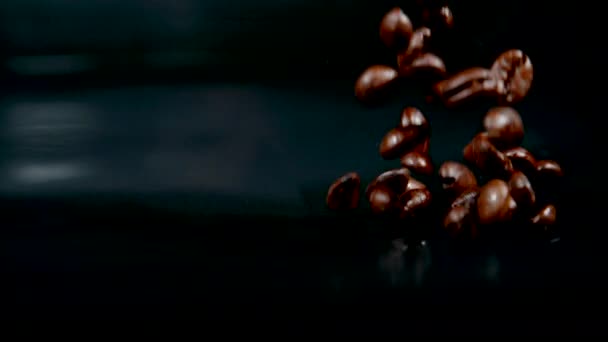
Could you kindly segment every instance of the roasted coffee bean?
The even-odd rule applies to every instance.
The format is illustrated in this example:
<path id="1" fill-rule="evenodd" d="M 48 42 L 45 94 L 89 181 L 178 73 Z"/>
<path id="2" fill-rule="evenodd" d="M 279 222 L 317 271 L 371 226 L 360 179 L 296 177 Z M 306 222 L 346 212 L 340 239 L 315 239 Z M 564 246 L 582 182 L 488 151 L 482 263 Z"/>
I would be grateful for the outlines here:
<path id="1" fill-rule="evenodd" d="M 500 88 L 499 101 L 505 104 L 512 104 L 521 101 L 527 94 L 530 90 L 533 78 L 533 67 L 530 58 L 520 50 L 513 49 L 502 53 L 495 61 L 491 69 L 494 74 L 503 81 Z"/>
<path id="2" fill-rule="evenodd" d="M 558 178 L 564 175 L 561 166 L 557 162 L 550 160 L 541 160 L 536 162 L 536 166 L 537 176 L 541 178 Z"/>
<path id="3" fill-rule="evenodd" d="M 534 175 L 536 170 L 536 161 L 533 155 L 529 151 L 522 147 L 516 147 L 503 151 L 504 155 L 511 160 L 514 169 L 524 172 L 527 175 Z"/>
<path id="4" fill-rule="evenodd" d="M 467 145 L 463 151 L 464 159 L 470 163 L 472 163 L 482 171 L 492 175 L 507 179 L 513 173 L 513 167 L 510 160 L 491 143 L 487 133 L 483 132 L 476 135 L 471 142 Z"/>
<path id="5" fill-rule="evenodd" d="M 400 70 L 410 65 L 417 57 L 421 55 L 429 49 L 430 40 L 431 36 L 431 30 L 426 27 L 422 27 L 415 30 L 412 35 L 409 44 L 408 48 L 400 51 L 397 56 L 397 63 L 399 70 Z"/>
<path id="6" fill-rule="evenodd" d="M 439 28 L 447 28 L 449 29 L 453 27 L 453 21 L 454 21 L 452 12 L 448 6 L 441 6 L 443 7 L 436 8 L 436 7 L 424 9 L 422 17 L 425 24 L 434 29 Z"/>
<path id="7" fill-rule="evenodd" d="M 401 63 L 399 66 L 399 74 L 403 77 L 416 77 L 433 79 L 433 82 L 444 78 L 447 72 L 444 61 L 436 55 L 431 53 L 425 53 L 415 57 L 409 64 Z"/>
<path id="8" fill-rule="evenodd" d="M 468 69 L 456 74 L 445 80 L 439 82 L 434 85 L 433 90 L 440 100 L 448 107 L 454 107 L 470 101 L 478 97 L 492 97 L 497 98 L 500 93 L 499 91 L 500 81 L 493 72 L 487 69 L 477 67 Z"/>
<path id="9" fill-rule="evenodd" d="M 403 109 L 399 125 L 400 127 L 405 128 L 418 127 L 422 133 L 429 131 L 429 124 L 426 118 L 420 110 L 414 107 L 407 107 Z"/>
<path id="10" fill-rule="evenodd" d="M 493 224 L 510 220 L 517 205 L 510 195 L 509 186 L 504 180 L 494 179 L 484 185 L 480 190 L 477 202 L 477 210 L 479 222 L 481 224 Z"/>
<path id="11" fill-rule="evenodd" d="M 422 174 L 429 175 L 433 173 L 433 167 L 432 162 L 429 155 L 416 152 L 412 151 L 404 155 L 401 159 L 401 165 L 411 170 L 416 173 Z"/>
<path id="12" fill-rule="evenodd" d="M 326 201 L 328 208 L 332 210 L 348 210 L 357 208 L 359 202 L 361 181 L 359 176 L 356 172 L 351 172 L 339 178 L 330 186 L 327 194 Z"/>
<path id="13" fill-rule="evenodd" d="M 412 36 L 413 30 L 412 24 L 409 18 L 400 8 L 396 7 L 389 11 L 383 18 L 380 25 L 380 38 L 385 45 L 391 49 L 403 49 L 408 47 L 411 36 Z"/>
<path id="14" fill-rule="evenodd" d="M 380 185 L 373 188 L 369 194 L 368 198 L 372 212 L 377 215 L 382 214 L 387 214 L 394 213 L 399 208 L 398 203 L 398 197 L 395 192 L 388 187 L 383 185 Z"/>
<path id="15" fill-rule="evenodd" d="M 536 202 L 536 198 L 535 193 L 530 182 L 525 174 L 519 171 L 514 172 L 509 181 L 510 194 L 513 198 L 517 204 L 518 209 L 523 210 L 527 210 L 533 207 Z"/>
<path id="16" fill-rule="evenodd" d="M 484 118 L 483 123 L 485 129 L 491 142 L 500 150 L 514 147 L 519 145 L 523 141 L 524 135 L 524 127 L 521 117 L 517 111 L 510 107 L 495 107 L 490 110 Z"/>
<path id="17" fill-rule="evenodd" d="M 475 220 L 475 214 L 471 212 L 470 208 L 462 206 L 458 206 L 450 208 L 450 209 L 444 219 L 443 226 L 450 236 L 454 238 L 471 238 L 473 239 L 477 237 L 478 233 Z"/>
<path id="18" fill-rule="evenodd" d="M 361 101 L 369 104 L 374 103 L 384 98 L 396 83 L 398 79 L 398 71 L 390 67 L 382 65 L 374 65 L 365 70 L 360 76 L 356 82 L 355 87 L 355 96 Z"/>
<path id="19" fill-rule="evenodd" d="M 411 176 L 411 172 L 406 168 L 400 168 L 396 169 L 392 169 L 384 172 L 375 178 L 368 186 L 366 190 L 366 196 L 369 198 L 372 190 L 377 186 L 382 185 L 387 187 L 392 190 L 397 194 L 401 194 L 407 190 L 410 180 Z"/>
<path id="20" fill-rule="evenodd" d="M 379 147 L 379 152 L 382 158 L 389 160 L 399 158 L 403 153 L 416 145 L 416 143 L 420 141 L 422 135 L 422 131 L 417 127 L 406 128 L 398 127 L 389 131 L 383 138 Z"/>
<path id="21" fill-rule="evenodd" d="M 406 188 L 406 192 L 409 191 L 419 189 L 425 189 L 427 188 L 426 185 L 412 177 L 410 177 L 409 181 Z"/>
<path id="22" fill-rule="evenodd" d="M 420 213 L 424 209 L 429 207 L 431 203 L 432 199 L 431 193 L 428 189 L 424 188 L 425 189 L 417 189 L 408 191 L 401 196 L 400 195 L 399 201 L 401 204 L 401 210 L 400 217 L 402 218 L 413 217 Z"/>
<path id="23" fill-rule="evenodd" d="M 477 181 L 475 176 L 469 168 L 463 164 L 453 161 L 447 161 L 442 164 L 439 170 L 439 175 L 443 188 L 453 196 L 457 196 L 464 192 L 465 190 L 475 188 L 477 187 Z"/>
<path id="24" fill-rule="evenodd" d="M 541 226 L 548 226 L 553 225 L 556 221 L 556 207 L 553 205 L 547 205 L 541 209 L 531 220 L 534 225 Z"/>
<path id="25" fill-rule="evenodd" d="M 456 199 L 452 202 L 451 207 L 458 207 L 462 206 L 470 208 L 476 208 L 476 204 L 479 193 L 479 188 L 469 188 L 461 193 Z"/>
<path id="26" fill-rule="evenodd" d="M 412 148 L 412 152 L 413 151 L 423 154 L 429 154 L 430 146 L 430 137 L 428 137 L 424 139 L 419 143 Z"/>

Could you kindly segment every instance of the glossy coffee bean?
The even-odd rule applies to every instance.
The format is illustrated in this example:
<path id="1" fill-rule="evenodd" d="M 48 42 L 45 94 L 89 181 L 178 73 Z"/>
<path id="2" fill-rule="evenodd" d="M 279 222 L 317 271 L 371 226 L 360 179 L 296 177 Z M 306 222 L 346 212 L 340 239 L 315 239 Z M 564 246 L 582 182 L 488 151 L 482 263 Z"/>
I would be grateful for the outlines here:
<path id="1" fill-rule="evenodd" d="M 479 188 L 469 188 L 461 193 L 456 199 L 452 202 L 451 207 L 458 207 L 462 206 L 473 209 L 476 209 L 476 205 L 479 194 Z"/>
<path id="2" fill-rule="evenodd" d="M 541 160 L 536 162 L 536 168 L 537 176 L 541 178 L 558 178 L 563 176 L 563 172 L 561 166 L 556 162 L 552 160 Z"/>
<path id="3" fill-rule="evenodd" d="M 405 192 L 399 199 L 400 204 L 401 202 L 401 211 L 400 216 L 401 218 L 414 217 L 422 211 L 430 206 L 432 199 L 431 194 L 429 190 L 425 188 L 426 189 L 417 189 Z"/>
<path id="4" fill-rule="evenodd" d="M 535 193 L 529 180 L 525 174 L 519 171 L 514 172 L 509 181 L 510 194 L 513 198 L 517 204 L 517 207 L 522 210 L 527 210 L 531 208 L 535 205 L 536 201 Z"/>
<path id="5" fill-rule="evenodd" d="M 417 127 L 404 128 L 398 127 L 389 131 L 383 138 L 379 147 L 379 152 L 382 158 L 389 160 L 399 158 L 406 151 L 414 147 L 421 138 L 422 134 L 421 130 Z"/>
<path id="6" fill-rule="evenodd" d="M 511 160 L 514 170 L 522 171 L 527 175 L 534 175 L 536 170 L 536 164 L 537 162 L 533 155 L 526 149 L 522 147 L 515 147 L 504 151 L 505 156 Z"/>
<path id="7" fill-rule="evenodd" d="M 478 236 L 474 215 L 469 208 L 462 206 L 450 208 L 443 221 L 443 226 L 450 236 L 454 238 L 475 238 Z"/>
<path id="8" fill-rule="evenodd" d="M 424 9 L 423 12 L 423 22 L 429 26 L 433 28 L 445 28 L 449 29 L 453 27 L 453 23 L 454 21 L 452 12 L 448 6 L 441 6 L 443 7 L 436 8 L 436 7 Z"/>
<path id="9" fill-rule="evenodd" d="M 409 18 L 401 9 L 396 7 L 389 11 L 383 18 L 380 25 L 380 37 L 383 43 L 391 49 L 403 49 L 408 47 L 413 31 L 413 27 Z"/>
<path id="10" fill-rule="evenodd" d="M 485 129 L 491 142 L 499 149 L 507 149 L 520 145 L 524 137 L 524 126 L 521 117 L 517 111 L 510 107 L 495 107 L 488 111 L 488 112 L 484 118 L 483 123 Z"/>
<path id="11" fill-rule="evenodd" d="M 416 127 L 420 129 L 421 133 L 427 132 L 429 129 L 429 124 L 426 118 L 420 110 L 414 107 L 407 107 L 402 110 L 399 126 L 402 128 L 409 128 Z"/>
<path id="12" fill-rule="evenodd" d="M 414 58 L 410 63 L 401 63 L 399 66 L 399 74 L 403 77 L 411 77 L 432 79 L 434 81 L 444 78 L 447 73 L 447 70 L 444 61 L 436 55 L 431 53 L 424 53 Z"/>
<path id="13" fill-rule="evenodd" d="M 408 191 L 420 189 L 425 189 L 427 188 L 426 185 L 412 177 L 409 180 L 409 181 L 406 188 L 406 192 Z"/>
<path id="14" fill-rule="evenodd" d="M 329 188 L 326 199 L 326 203 L 329 209 L 334 210 L 348 210 L 357 208 L 359 202 L 361 181 L 359 176 L 357 173 L 351 172 L 337 179 Z"/>
<path id="15" fill-rule="evenodd" d="M 465 190 L 475 188 L 477 187 L 477 181 L 475 176 L 469 168 L 463 164 L 453 161 L 447 161 L 440 166 L 439 173 L 440 180 L 444 189 L 452 195 L 457 196 L 464 192 Z"/>
<path id="16" fill-rule="evenodd" d="M 409 44 L 408 48 L 400 51 L 397 55 L 397 64 L 399 69 L 405 68 L 411 64 L 417 57 L 421 55 L 429 49 L 430 42 L 431 36 L 431 30 L 426 27 L 422 27 L 415 30 L 412 34 Z"/>
<path id="17" fill-rule="evenodd" d="M 533 67 L 530 58 L 520 50 L 513 49 L 502 53 L 496 60 L 492 66 L 491 70 L 502 81 L 499 94 L 499 101 L 504 104 L 511 104 L 519 102 L 525 97 L 530 90 L 533 78 Z"/>
<path id="18" fill-rule="evenodd" d="M 516 208 L 516 203 L 510 195 L 510 190 L 508 185 L 504 180 L 494 179 L 484 185 L 480 190 L 477 202 L 477 207 L 478 219 L 480 224 L 492 224 L 507 221 L 511 219 L 513 213 Z"/>
<path id="19" fill-rule="evenodd" d="M 374 188 L 369 194 L 368 198 L 372 212 L 377 215 L 384 214 L 389 214 L 396 211 L 398 207 L 398 197 L 395 192 L 386 186 L 381 185 Z"/>
<path id="20" fill-rule="evenodd" d="M 425 138 L 419 143 L 415 145 L 412 149 L 412 151 L 417 152 L 423 154 L 429 154 L 430 148 L 430 137 L 426 137 L 428 138 Z"/>
<path id="21" fill-rule="evenodd" d="M 501 88 L 504 82 L 496 77 L 495 73 L 487 69 L 476 67 L 458 73 L 444 80 L 437 83 L 433 86 L 434 94 L 443 102 L 446 107 L 455 107 L 471 101 L 479 97 L 498 98 L 501 93 Z"/>
<path id="22" fill-rule="evenodd" d="M 534 225 L 541 226 L 548 226 L 553 225 L 556 221 L 557 213 L 555 205 L 547 205 L 541 209 L 531 220 Z"/>
<path id="23" fill-rule="evenodd" d="M 491 143 L 487 133 L 483 132 L 476 135 L 470 143 L 463 150 L 464 159 L 478 168 L 483 172 L 502 178 L 508 179 L 511 175 L 513 171 L 513 166 L 510 160 Z"/>
<path id="24" fill-rule="evenodd" d="M 381 100 L 388 94 L 397 81 L 398 77 L 398 71 L 390 67 L 382 65 L 374 65 L 365 70 L 356 81 L 355 88 L 355 96 L 362 102 L 370 104 Z"/>
<path id="25" fill-rule="evenodd" d="M 429 175 L 433 173 L 433 167 L 432 162 L 428 154 L 424 154 L 412 151 L 404 155 L 401 159 L 401 165 L 407 168 L 416 173 L 421 174 Z"/>
<path id="26" fill-rule="evenodd" d="M 376 187 L 381 185 L 387 187 L 396 193 L 401 194 L 406 191 L 411 177 L 411 172 L 406 168 L 400 168 L 396 169 L 392 169 L 384 172 L 375 178 L 368 186 L 366 190 L 366 195 L 369 199 L 371 193 Z"/>

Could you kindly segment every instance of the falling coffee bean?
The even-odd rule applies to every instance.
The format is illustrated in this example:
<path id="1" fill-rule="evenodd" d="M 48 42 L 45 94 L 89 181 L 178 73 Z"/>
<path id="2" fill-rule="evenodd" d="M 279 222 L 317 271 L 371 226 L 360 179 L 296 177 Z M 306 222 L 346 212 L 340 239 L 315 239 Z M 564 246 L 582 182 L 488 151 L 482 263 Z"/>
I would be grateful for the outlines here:
<path id="1" fill-rule="evenodd" d="M 457 207 L 462 206 L 470 208 L 476 207 L 477 199 L 479 195 L 479 188 L 469 188 L 461 193 L 456 199 L 452 202 L 451 207 Z"/>
<path id="2" fill-rule="evenodd" d="M 420 213 L 424 209 L 429 207 L 431 203 L 432 198 L 431 194 L 429 190 L 425 188 L 426 189 L 417 189 L 408 191 L 401 196 L 398 201 L 402 204 L 400 216 L 402 218 L 413 217 Z"/>
<path id="3" fill-rule="evenodd" d="M 421 135 L 429 131 L 429 124 L 426 118 L 420 110 L 414 107 L 407 107 L 402 110 L 399 126 L 402 128 L 408 129 L 414 127 L 419 128 Z"/>
<path id="4" fill-rule="evenodd" d="M 513 171 L 513 167 L 511 161 L 491 143 L 487 133 L 483 132 L 475 136 L 471 142 L 467 145 L 463 151 L 464 159 L 468 162 L 474 165 L 482 171 L 494 176 L 507 179 L 509 178 Z"/>
<path id="5" fill-rule="evenodd" d="M 379 152 L 382 158 L 389 160 L 398 158 L 406 151 L 413 147 L 418 142 L 421 137 L 421 130 L 417 127 L 412 127 L 406 128 L 398 127 L 389 131 L 383 138 L 379 147 Z"/>
<path id="6" fill-rule="evenodd" d="M 563 176 L 563 172 L 561 166 L 557 162 L 550 160 L 541 160 L 536 162 L 536 169 L 538 177 L 546 177 L 557 178 Z"/>
<path id="7" fill-rule="evenodd" d="M 430 137 L 428 137 L 424 139 L 419 143 L 412 148 L 412 151 L 417 152 L 423 154 L 429 154 L 430 146 Z"/>
<path id="8" fill-rule="evenodd" d="M 533 67 L 530 58 L 520 50 L 514 49 L 505 52 L 498 56 L 491 69 L 492 73 L 502 81 L 498 98 L 500 103 L 507 104 L 511 104 L 519 102 L 525 97 L 530 90 L 533 78 Z"/>
<path id="9" fill-rule="evenodd" d="M 510 195 L 508 184 L 504 181 L 499 179 L 492 179 L 480 189 L 479 196 L 477 200 L 477 208 L 479 223 L 484 225 L 497 223 L 507 221 L 511 219 L 513 213 L 516 208 L 516 203 Z"/>
<path id="10" fill-rule="evenodd" d="M 383 18 L 380 25 L 380 37 L 383 43 L 388 47 L 395 50 L 407 48 L 413 32 L 413 27 L 409 18 L 400 8 L 396 7 L 389 11 Z"/>
<path id="11" fill-rule="evenodd" d="M 423 22 L 427 24 L 433 28 L 446 28 L 448 29 L 453 27 L 453 17 L 452 12 L 448 6 L 443 6 L 439 8 L 428 8 L 423 10 Z"/>
<path id="12" fill-rule="evenodd" d="M 429 47 L 431 35 L 431 30 L 426 27 L 421 27 L 413 32 L 410 40 L 408 48 L 400 51 L 397 56 L 397 63 L 399 70 L 407 67 L 418 57 L 427 51 Z"/>
<path id="13" fill-rule="evenodd" d="M 533 207 L 536 202 L 536 198 L 535 193 L 530 182 L 525 174 L 519 171 L 514 172 L 509 181 L 510 193 L 511 196 L 515 201 L 519 210 L 527 210 Z"/>
<path id="14" fill-rule="evenodd" d="M 553 205 L 547 205 L 541 209 L 531 220 L 534 225 L 541 226 L 548 226 L 553 225 L 556 221 L 556 207 Z"/>
<path id="15" fill-rule="evenodd" d="M 359 176 L 356 172 L 351 172 L 339 178 L 330 186 L 327 194 L 326 201 L 328 208 L 332 210 L 348 210 L 357 208 L 359 202 L 361 181 Z"/>
<path id="16" fill-rule="evenodd" d="M 428 154 L 424 154 L 413 151 L 404 155 L 401 159 L 401 165 L 411 170 L 416 173 L 422 174 L 429 175 L 433 173 L 433 167 L 432 162 Z"/>
<path id="17" fill-rule="evenodd" d="M 393 191 L 397 194 L 401 194 L 406 191 L 410 182 L 411 172 L 406 168 L 399 168 L 397 169 L 392 169 L 384 172 L 375 178 L 368 186 L 366 190 L 366 195 L 369 199 L 370 194 L 376 187 L 381 185 L 387 187 Z"/>
<path id="18" fill-rule="evenodd" d="M 496 107 L 489 110 L 483 121 L 484 127 L 488 135 L 489 140 L 500 150 L 511 148 L 520 145 L 524 137 L 524 126 L 520 115 L 515 109 L 508 107 Z"/>
<path id="19" fill-rule="evenodd" d="M 442 164 L 439 170 L 439 175 L 443 188 L 453 196 L 457 196 L 468 189 L 477 188 L 477 181 L 475 176 L 469 168 L 463 164 L 453 161 L 447 161 Z"/>
<path id="20" fill-rule="evenodd" d="M 377 215 L 382 214 L 386 214 L 390 213 L 395 212 L 398 207 L 397 206 L 398 197 L 395 192 L 386 186 L 381 185 L 374 188 L 369 194 L 368 198 L 372 212 Z"/>
<path id="21" fill-rule="evenodd" d="M 427 188 L 426 185 L 412 177 L 409 180 L 409 181 L 406 188 L 406 192 L 409 191 L 419 189 L 425 189 Z"/>
<path id="22" fill-rule="evenodd" d="M 477 230 L 474 213 L 472 213 L 470 208 L 463 206 L 451 207 L 443 220 L 443 226 L 450 236 L 454 238 L 469 238 L 473 239 L 477 237 Z"/>
<path id="23" fill-rule="evenodd" d="M 514 147 L 503 152 L 505 156 L 511 160 L 514 170 L 522 171 L 529 176 L 535 174 L 536 168 L 536 161 L 533 155 L 526 149 L 522 147 Z"/>
<path id="24" fill-rule="evenodd" d="M 370 104 L 378 101 L 385 97 L 395 84 L 398 78 L 398 71 L 388 66 L 380 65 L 374 65 L 365 70 L 356 81 L 355 88 L 355 96 L 362 102 Z"/>
<path id="25" fill-rule="evenodd" d="M 447 70 L 444 61 L 436 55 L 431 53 L 425 53 L 416 57 L 409 64 L 401 63 L 399 66 L 399 75 L 403 77 L 413 77 L 432 80 L 434 82 L 445 77 Z"/>

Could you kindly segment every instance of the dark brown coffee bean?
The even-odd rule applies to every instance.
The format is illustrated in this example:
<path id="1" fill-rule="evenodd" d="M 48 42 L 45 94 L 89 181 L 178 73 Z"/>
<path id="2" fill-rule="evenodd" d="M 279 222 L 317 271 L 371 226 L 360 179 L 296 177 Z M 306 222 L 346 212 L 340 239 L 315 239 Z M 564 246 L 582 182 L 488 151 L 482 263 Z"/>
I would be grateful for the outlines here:
<path id="1" fill-rule="evenodd" d="M 381 185 L 375 187 L 369 194 L 368 198 L 372 212 L 377 215 L 382 214 L 388 214 L 393 213 L 399 208 L 398 197 L 395 192 L 386 186 Z"/>
<path id="2" fill-rule="evenodd" d="M 419 143 L 412 148 L 412 151 L 417 152 L 423 154 L 429 154 L 430 146 L 430 137 L 426 137 L 421 143 Z"/>
<path id="3" fill-rule="evenodd" d="M 490 140 L 499 150 L 511 148 L 519 145 L 523 141 L 524 135 L 524 127 L 521 117 L 517 111 L 510 107 L 496 107 L 489 110 L 483 121 L 483 124 Z"/>
<path id="4" fill-rule="evenodd" d="M 533 155 L 529 151 L 522 147 L 516 147 L 507 150 L 503 152 L 505 156 L 511 160 L 514 169 L 524 172 L 527 175 L 534 175 L 536 170 L 536 161 Z"/>
<path id="5" fill-rule="evenodd" d="M 387 187 L 399 195 L 406 191 L 411 177 L 411 172 L 406 168 L 399 168 L 397 169 L 392 169 L 384 172 L 375 178 L 368 186 L 366 190 L 366 196 L 369 198 L 372 190 L 377 186 L 382 185 Z"/>
<path id="6" fill-rule="evenodd" d="M 475 220 L 475 216 L 469 208 L 463 206 L 451 207 L 444 219 L 443 226 L 450 236 L 454 238 L 469 238 L 473 239 L 477 237 L 478 233 Z"/>
<path id="7" fill-rule="evenodd" d="M 477 167 L 482 171 L 494 176 L 506 179 L 510 177 L 513 171 L 513 167 L 511 161 L 490 142 L 487 133 L 483 132 L 476 135 L 471 142 L 467 145 L 463 151 L 464 158 L 467 162 L 471 163 Z"/>
<path id="8" fill-rule="evenodd" d="M 498 98 L 501 103 L 506 104 L 512 104 L 521 101 L 528 93 L 532 83 L 533 77 L 533 67 L 530 58 L 520 50 L 513 49 L 502 53 L 496 60 L 492 66 L 491 70 L 502 81 Z"/>
<path id="9" fill-rule="evenodd" d="M 514 172 L 509 181 L 510 194 L 513 198 L 517 204 L 518 209 L 527 210 L 533 207 L 536 202 L 536 198 L 535 193 L 530 182 L 525 174 L 519 171 Z"/>
<path id="10" fill-rule="evenodd" d="M 550 160 L 541 160 L 536 162 L 536 166 L 537 176 L 542 178 L 546 177 L 549 178 L 558 178 L 563 176 L 563 172 L 561 166 L 557 162 Z"/>
<path id="11" fill-rule="evenodd" d="M 448 28 L 448 29 L 453 27 L 453 16 L 452 12 L 449 7 L 445 6 L 437 8 L 436 7 L 424 9 L 423 12 L 423 22 L 427 25 L 433 28 Z"/>
<path id="12" fill-rule="evenodd" d="M 499 87 L 503 81 L 498 79 L 494 73 L 487 69 L 477 67 L 468 69 L 456 74 L 445 80 L 439 82 L 434 85 L 433 89 L 438 98 L 448 107 L 454 107 L 470 101 L 478 97 L 488 97 L 497 98 L 500 93 Z"/>
<path id="13" fill-rule="evenodd" d="M 548 226 L 553 225 L 556 221 L 556 207 L 553 205 L 547 205 L 541 209 L 531 220 L 534 225 L 541 226 Z"/>
<path id="14" fill-rule="evenodd" d="M 398 71 L 390 67 L 382 65 L 374 65 L 365 70 L 356 81 L 355 88 L 355 96 L 361 101 L 365 103 L 373 103 L 379 101 L 384 98 L 398 79 Z"/>
<path id="15" fill-rule="evenodd" d="M 432 198 L 431 194 L 429 190 L 425 188 L 426 189 L 417 189 L 405 192 L 399 199 L 400 204 L 401 202 L 401 210 L 400 217 L 402 218 L 413 217 L 420 213 L 424 209 L 429 207 L 431 203 Z"/>
<path id="16" fill-rule="evenodd" d="M 410 77 L 429 78 L 435 81 L 444 78 L 447 73 L 447 70 L 444 61 L 436 55 L 431 53 L 424 53 L 414 58 L 409 64 L 401 63 L 399 66 L 399 74 L 403 77 Z"/>
<path id="17" fill-rule="evenodd" d="M 416 127 L 420 129 L 421 133 L 429 131 L 429 124 L 426 118 L 420 110 L 414 107 L 407 107 L 403 109 L 400 120 L 399 126 L 403 128 L 409 128 Z"/>
<path id="18" fill-rule="evenodd" d="M 391 49 L 403 49 L 408 47 L 413 31 L 413 26 L 408 16 L 399 8 L 395 7 L 387 13 L 383 18 L 380 25 L 380 37 L 383 43 Z"/>
<path id="19" fill-rule="evenodd" d="M 469 188 L 461 193 L 456 199 L 452 202 L 451 207 L 458 207 L 462 206 L 467 207 L 472 209 L 474 208 L 476 209 L 477 198 L 479 197 L 479 188 Z"/>
<path id="20" fill-rule="evenodd" d="M 425 189 L 427 188 L 426 185 L 412 177 L 410 177 L 409 181 L 406 188 L 406 192 L 409 191 L 419 189 Z"/>
<path id="21" fill-rule="evenodd" d="M 480 189 L 479 195 L 477 201 L 477 210 L 479 222 L 481 224 L 490 224 L 504 222 L 510 220 L 514 211 L 516 208 L 516 203 L 510 195 L 508 184 L 505 181 L 497 179 L 491 180 Z"/>
<path id="22" fill-rule="evenodd" d="M 431 34 L 431 30 L 426 27 L 422 27 L 415 30 L 412 34 L 409 44 L 408 48 L 400 51 L 397 56 L 397 64 L 399 69 L 405 68 L 411 64 L 417 57 L 421 55 L 428 50 L 430 42 Z"/>
<path id="23" fill-rule="evenodd" d="M 414 127 L 406 128 L 398 127 L 389 131 L 383 138 L 379 147 L 379 152 L 382 158 L 389 160 L 399 158 L 406 151 L 412 148 L 421 138 L 422 133 L 418 127 Z"/>
<path id="24" fill-rule="evenodd" d="M 433 167 L 432 162 L 428 154 L 423 154 L 416 152 L 412 151 L 404 155 L 401 159 L 401 165 L 407 168 L 416 173 L 422 174 L 429 175 L 433 173 Z"/>
<path id="25" fill-rule="evenodd" d="M 439 175 L 443 188 L 453 196 L 457 196 L 468 189 L 477 188 L 477 181 L 475 176 L 469 168 L 463 164 L 453 161 L 447 161 L 442 164 L 439 170 Z"/>
<path id="26" fill-rule="evenodd" d="M 361 181 L 359 176 L 356 172 L 351 172 L 339 178 L 330 186 L 327 194 L 326 201 L 328 208 L 332 210 L 346 210 L 358 208 L 360 193 L 360 187 Z"/>

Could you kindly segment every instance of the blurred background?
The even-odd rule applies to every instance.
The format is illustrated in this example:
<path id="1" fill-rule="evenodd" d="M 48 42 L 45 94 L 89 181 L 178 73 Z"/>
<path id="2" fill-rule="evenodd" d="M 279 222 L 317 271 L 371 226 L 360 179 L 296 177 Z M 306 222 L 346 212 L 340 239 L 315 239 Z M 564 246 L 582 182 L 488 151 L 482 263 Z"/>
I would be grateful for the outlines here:
<path id="1" fill-rule="evenodd" d="M 437 287 L 534 288 L 565 286 L 563 279 L 579 279 L 591 266 L 565 262 L 563 251 L 574 249 L 574 238 L 583 230 L 556 235 L 538 245 L 496 251 L 471 252 L 469 256 L 454 256 L 443 242 L 408 248 L 416 253 L 404 255 L 403 243 L 377 237 L 378 223 L 364 219 L 337 219 L 326 212 L 323 202 L 328 183 L 345 172 L 358 170 L 366 181 L 387 168 L 397 166 L 378 157 L 377 144 L 384 132 L 394 126 L 403 105 L 420 106 L 434 128 L 431 152 L 437 165 L 446 159 L 460 160 L 461 149 L 480 128 L 485 107 L 448 112 L 439 105 L 425 103 L 422 91 L 411 84 L 400 96 L 377 108 L 362 107 L 353 97 L 353 84 L 359 73 L 371 64 L 394 64 L 395 58 L 378 40 L 378 24 L 384 13 L 399 4 L 418 26 L 421 12 L 414 1 L 192 0 L 5 0 L 0 3 L 0 196 L 4 207 L 2 251 L 7 262 L 4 273 L 11 301 L 23 306 L 46 304 L 78 305 L 103 304 L 114 308 L 129 304 L 201 303 L 207 300 L 252 301 L 260 293 L 287 301 L 305 297 L 355 301 L 376 298 L 384 288 L 397 298 L 407 297 L 403 288 L 430 289 Z M 559 160 L 567 172 L 563 193 L 569 198 L 562 225 L 586 226 L 592 219 L 578 215 L 588 204 L 573 199 L 592 197 L 591 176 L 576 168 L 593 143 L 584 122 L 590 113 L 575 112 L 573 91 L 577 72 L 563 57 L 564 44 L 574 42 L 575 29 L 567 30 L 568 9 L 556 3 L 550 6 L 523 1 L 448 1 L 455 17 L 455 29 L 438 38 L 440 52 L 450 70 L 490 65 L 501 52 L 515 47 L 524 50 L 534 62 L 535 81 L 527 99 L 518 105 L 528 132 L 524 144 L 539 157 Z"/>

